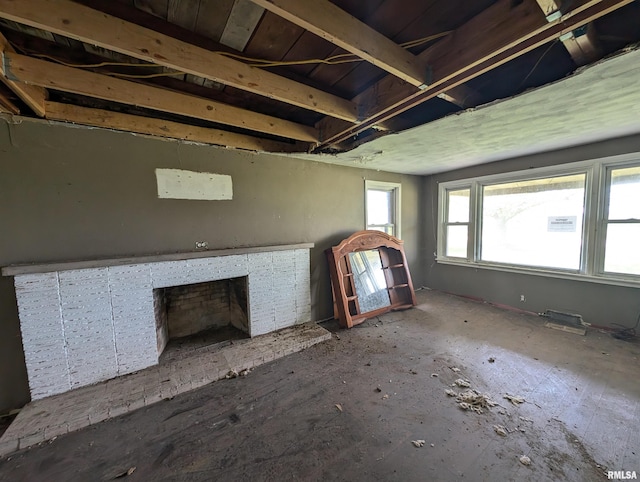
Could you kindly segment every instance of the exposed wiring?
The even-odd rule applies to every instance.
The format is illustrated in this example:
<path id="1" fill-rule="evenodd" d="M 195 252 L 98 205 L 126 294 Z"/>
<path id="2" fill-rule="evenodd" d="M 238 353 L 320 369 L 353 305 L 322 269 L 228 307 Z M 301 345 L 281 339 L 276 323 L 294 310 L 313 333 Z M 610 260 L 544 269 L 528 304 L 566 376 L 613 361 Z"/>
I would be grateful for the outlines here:
<path id="1" fill-rule="evenodd" d="M 312 59 L 285 61 L 273 61 L 245 56 L 223 51 L 212 51 L 211 53 L 242 61 L 251 67 L 262 68 L 285 66 L 317 64 L 334 65 L 359 62 L 364 60 L 352 53 L 339 54 L 322 59 Z M 66 62 L 52 56 L 33 52 L 27 52 L 23 49 L 19 49 L 24 53 L 27 53 L 35 57 L 47 59 L 68 67 L 77 68 L 97 68 L 114 66 L 142 68 L 160 68 L 159 64 L 145 63 L 140 64 L 124 62 L 107 61 L 90 64 L 79 64 Z M 169 71 L 150 74 L 129 74 L 113 72 L 104 72 L 104 74 L 118 77 L 140 79 L 160 77 L 166 77 L 184 75 L 184 72 L 176 71 Z M 451 33 L 453 31 L 446 31 L 437 34 L 417 39 L 399 44 L 402 48 L 409 49 L 443 37 Z"/>
<path id="2" fill-rule="evenodd" d="M 540 57 L 532 68 L 522 81 L 519 86 L 518 88 L 521 88 L 537 68 L 544 57 L 548 54 L 551 49 L 559 40 L 557 39 L 550 43 L 548 47 Z"/>
<path id="3" fill-rule="evenodd" d="M 109 76 L 135 79 L 144 79 L 161 77 L 178 76 L 184 76 L 185 74 L 184 72 L 177 71 L 173 72 L 163 72 L 151 74 L 129 74 L 113 72 L 104 73 Z"/>

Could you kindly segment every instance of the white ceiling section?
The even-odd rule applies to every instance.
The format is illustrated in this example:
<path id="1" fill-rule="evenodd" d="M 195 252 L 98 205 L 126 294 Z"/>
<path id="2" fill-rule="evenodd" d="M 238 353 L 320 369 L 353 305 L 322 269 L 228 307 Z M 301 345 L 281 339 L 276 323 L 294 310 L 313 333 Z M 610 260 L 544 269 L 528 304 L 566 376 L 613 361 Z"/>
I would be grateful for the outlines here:
<path id="1" fill-rule="evenodd" d="M 538 152 L 546 151 L 640 132 L 640 50 L 636 49 L 603 61 L 556 83 L 507 99 L 466 111 L 396 134 L 386 136 L 365 144 L 351 151 L 335 155 L 292 155 L 296 157 L 341 165 L 408 174 L 427 175 Z"/>

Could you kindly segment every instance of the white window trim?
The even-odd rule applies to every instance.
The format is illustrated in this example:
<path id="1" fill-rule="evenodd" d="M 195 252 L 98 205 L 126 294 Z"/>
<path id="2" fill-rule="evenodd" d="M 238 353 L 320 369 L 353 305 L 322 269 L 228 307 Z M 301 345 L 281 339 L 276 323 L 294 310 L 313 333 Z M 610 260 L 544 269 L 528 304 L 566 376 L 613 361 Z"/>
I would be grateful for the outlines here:
<path id="1" fill-rule="evenodd" d="M 401 239 L 401 184 L 399 183 L 369 180 L 365 180 L 365 189 L 364 194 L 365 202 L 364 223 L 365 229 L 368 229 L 368 213 L 367 190 L 380 190 L 393 192 L 394 200 L 394 236 L 399 239 Z"/>
<path id="2" fill-rule="evenodd" d="M 559 165 L 458 180 L 443 182 L 438 185 L 438 221 L 436 263 L 511 272 L 624 286 L 636 287 L 640 286 L 640 275 L 610 273 L 604 272 L 605 239 L 607 182 L 607 170 L 640 164 L 640 153 L 634 153 Z M 514 264 L 483 261 L 479 259 L 481 238 L 480 223 L 482 208 L 481 186 L 488 184 L 530 180 L 541 178 L 568 175 L 586 173 L 583 240 L 580 269 L 571 270 L 525 266 Z M 470 188 L 469 248 L 467 258 L 445 257 L 446 195 L 447 191 Z"/>

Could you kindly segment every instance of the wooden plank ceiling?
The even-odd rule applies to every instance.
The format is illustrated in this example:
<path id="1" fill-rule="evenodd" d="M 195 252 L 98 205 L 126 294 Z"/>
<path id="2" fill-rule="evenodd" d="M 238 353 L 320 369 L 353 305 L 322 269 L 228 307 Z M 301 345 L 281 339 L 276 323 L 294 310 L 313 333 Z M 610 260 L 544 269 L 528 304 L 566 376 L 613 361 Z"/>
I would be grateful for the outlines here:
<path id="1" fill-rule="evenodd" d="M 443 116 L 554 81 L 629 44 L 640 41 L 640 6 L 629 0 L 381 0 L 0 0 L 0 81 L 0 111 L 5 115 L 24 115 L 259 151 L 282 152 L 342 152 L 376 137 L 429 122 Z"/>

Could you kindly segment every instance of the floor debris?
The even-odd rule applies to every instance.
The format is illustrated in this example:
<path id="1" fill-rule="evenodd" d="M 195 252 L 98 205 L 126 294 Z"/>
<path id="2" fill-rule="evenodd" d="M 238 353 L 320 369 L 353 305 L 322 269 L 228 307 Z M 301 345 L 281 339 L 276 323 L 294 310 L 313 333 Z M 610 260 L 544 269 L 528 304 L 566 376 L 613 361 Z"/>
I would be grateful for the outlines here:
<path id="1" fill-rule="evenodd" d="M 436 378 L 440 376 L 436 373 L 432 373 L 431 376 L 431 377 Z"/>
<path id="2" fill-rule="evenodd" d="M 134 466 L 132 467 L 131 467 L 127 470 L 115 476 L 114 479 L 119 479 L 132 475 L 136 469 L 136 467 Z"/>
<path id="3" fill-rule="evenodd" d="M 495 358 L 494 357 L 490 357 L 488 360 L 489 363 L 493 363 L 495 362 Z"/>
<path id="4" fill-rule="evenodd" d="M 455 380 L 454 385 L 456 385 L 459 387 L 463 388 L 467 388 L 471 387 L 470 381 L 463 379 L 460 378 Z"/>
<path id="5" fill-rule="evenodd" d="M 248 369 L 244 369 L 239 372 L 235 370 L 230 370 L 225 376 L 226 379 L 232 379 L 241 376 L 243 377 L 248 375 L 253 370 L 252 369 Z"/>
<path id="6" fill-rule="evenodd" d="M 502 397 L 508 400 L 512 403 L 512 404 L 517 406 L 525 402 L 526 401 L 523 397 L 506 394 Z"/>
<path id="7" fill-rule="evenodd" d="M 425 440 L 413 440 L 412 443 L 415 447 L 419 448 L 424 446 L 425 444 Z"/>
<path id="8" fill-rule="evenodd" d="M 524 455 L 522 455 L 519 459 L 519 460 L 523 465 L 527 466 L 531 465 L 531 460 L 528 456 Z"/>
<path id="9" fill-rule="evenodd" d="M 472 389 L 465 392 L 462 392 L 457 395 L 456 400 L 460 408 L 482 414 L 483 412 L 483 408 L 495 407 L 496 403 L 492 401 L 488 395 L 480 393 Z"/>
<path id="10" fill-rule="evenodd" d="M 501 425 L 494 425 L 493 427 L 495 432 L 499 435 L 502 436 L 507 436 L 507 431 L 505 427 Z"/>
<path id="11" fill-rule="evenodd" d="M 456 373 L 460 372 L 460 369 L 456 367 L 450 367 L 451 370 Z"/>
<path id="12" fill-rule="evenodd" d="M 342 408 L 341 404 L 335 404 L 336 409 L 340 412 L 343 412 L 343 408 Z"/>
<path id="13" fill-rule="evenodd" d="M 458 395 L 459 394 L 455 391 L 450 389 L 445 389 L 445 393 L 450 397 L 457 397 Z"/>

